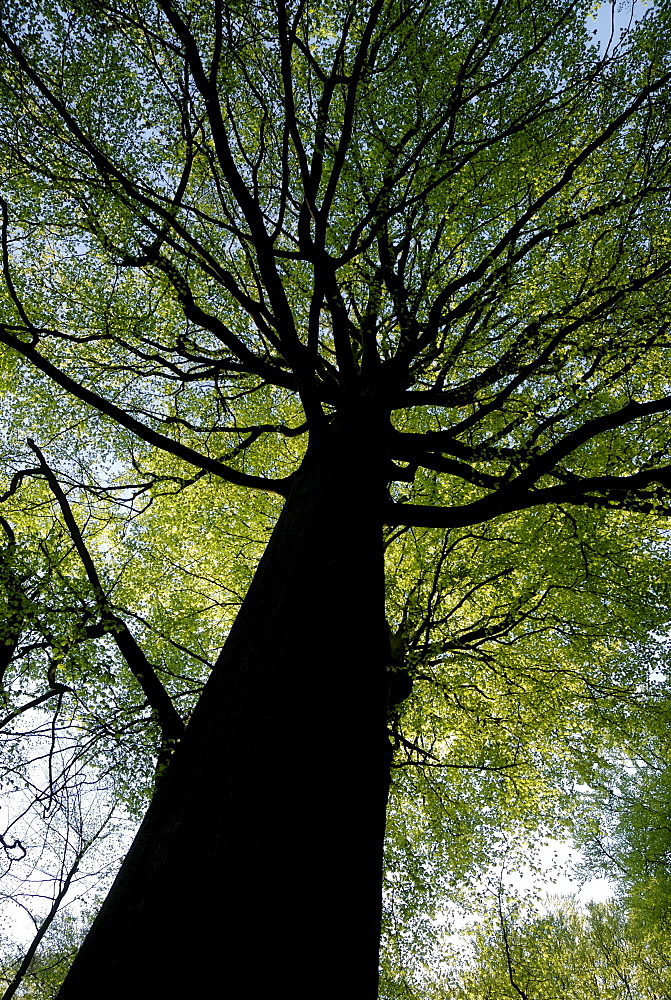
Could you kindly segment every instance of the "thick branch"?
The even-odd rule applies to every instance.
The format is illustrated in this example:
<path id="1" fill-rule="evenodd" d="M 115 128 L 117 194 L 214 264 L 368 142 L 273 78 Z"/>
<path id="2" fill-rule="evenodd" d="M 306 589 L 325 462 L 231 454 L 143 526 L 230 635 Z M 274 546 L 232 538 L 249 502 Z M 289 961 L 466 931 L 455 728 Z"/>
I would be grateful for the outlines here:
<path id="1" fill-rule="evenodd" d="M 631 476 L 602 476 L 580 479 L 568 484 L 532 490 L 520 490 L 509 486 L 469 504 L 448 507 L 414 504 L 388 504 L 383 511 L 384 523 L 389 526 L 404 525 L 422 527 L 455 528 L 483 523 L 501 515 L 548 504 L 568 504 L 597 507 L 611 507 L 619 503 L 626 507 L 629 499 L 635 504 L 640 491 L 657 484 L 671 491 L 671 465 L 662 468 L 637 473 Z M 651 510 L 671 510 L 671 493 L 667 499 L 647 494 L 644 498 Z"/>
<path id="2" fill-rule="evenodd" d="M 165 744 L 180 741 L 185 727 L 168 694 L 147 658 L 123 620 L 110 609 L 108 598 L 103 588 L 94 563 L 65 494 L 39 448 L 32 439 L 28 439 L 28 444 L 38 457 L 42 472 L 61 510 L 65 524 L 88 577 L 101 617 L 109 623 L 111 633 L 118 648 L 145 695 L 158 720 Z"/>
<path id="3" fill-rule="evenodd" d="M 54 365 L 32 346 L 22 341 L 11 333 L 6 326 L 0 324 L 0 340 L 21 354 L 41 371 L 68 392 L 134 433 L 143 440 L 193 465 L 234 484 L 287 496 L 290 479 L 274 480 L 239 472 L 168 437 L 143 424 L 127 412 L 91 390 L 81 385 Z"/>

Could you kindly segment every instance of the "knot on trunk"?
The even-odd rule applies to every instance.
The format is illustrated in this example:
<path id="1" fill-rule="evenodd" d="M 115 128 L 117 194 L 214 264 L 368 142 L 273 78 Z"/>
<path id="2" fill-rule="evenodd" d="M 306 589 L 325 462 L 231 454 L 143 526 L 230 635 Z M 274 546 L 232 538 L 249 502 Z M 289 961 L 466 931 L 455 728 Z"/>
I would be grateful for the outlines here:
<path id="1" fill-rule="evenodd" d="M 404 667 L 391 669 L 387 671 L 388 683 L 388 690 L 387 703 L 390 710 L 408 698 L 413 688 L 413 679 L 409 670 Z"/>

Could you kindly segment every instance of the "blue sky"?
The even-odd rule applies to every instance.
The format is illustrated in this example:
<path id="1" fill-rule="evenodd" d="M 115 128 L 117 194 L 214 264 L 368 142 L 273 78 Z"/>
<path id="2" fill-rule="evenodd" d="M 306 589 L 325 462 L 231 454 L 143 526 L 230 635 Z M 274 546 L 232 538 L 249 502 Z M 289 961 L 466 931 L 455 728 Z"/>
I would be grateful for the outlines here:
<path id="1" fill-rule="evenodd" d="M 602 50 L 608 45 L 612 33 L 613 39 L 611 45 L 616 43 L 622 29 L 639 19 L 651 5 L 651 0 L 611 0 L 611 2 L 604 2 L 599 4 L 594 16 L 587 21 L 597 33 L 596 38 Z"/>

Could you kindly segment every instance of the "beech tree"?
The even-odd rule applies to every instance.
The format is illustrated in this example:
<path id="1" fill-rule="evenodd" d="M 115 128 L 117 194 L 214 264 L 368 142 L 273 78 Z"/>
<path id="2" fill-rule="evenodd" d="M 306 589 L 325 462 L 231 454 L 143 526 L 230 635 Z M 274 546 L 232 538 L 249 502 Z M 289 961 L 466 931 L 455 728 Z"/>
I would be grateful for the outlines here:
<path id="1" fill-rule="evenodd" d="M 501 0 L 463 5 L 442 0 L 311 3 L 10 2 L 2 13 L 2 290 L 0 340 L 14 437 L 7 453 L 9 650 L 19 655 L 19 624 L 43 622 L 44 649 L 54 649 L 54 634 L 35 610 L 44 573 L 27 609 L 12 552 L 14 525 L 51 503 L 79 582 L 66 644 L 51 659 L 48 698 L 76 696 L 56 688 L 58 671 L 95 639 L 113 649 L 161 735 L 155 794 L 127 858 L 58 996 L 63 997 L 206 993 L 264 996 L 281 986 L 297 997 L 377 996 L 383 843 L 391 766 L 458 767 L 475 774 L 490 809 L 497 793 L 486 776 L 517 768 L 523 786 L 541 735 L 555 757 L 537 801 L 541 814 L 561 781 L 563 752 L 592 765 L 575 747 L 596 692 L 611 700 L 614 731 L 646 696 L 623 648 L 664 619 L 659 519 L 669 510 L 671 389 L 664 362 L 670 323 L 668 6 L 660 3 L 603 52 L 591 42 L 588 2 Z M 172 631 L 171 551 L 188 542 L 201 562 L 189 575 L 198 590 L 219 535 L 245 523 L 248 511 L 255 527 L 227 556 L 234 593 L 247 592 L 193 711 L 185 693 L 199 691 L 209 657 Z M 120 536 L 135 557 L 135 605 L 122 594 L 112 546 Z M 99 534 L 72 504 L 75 483 L 96 503 L 117 510 Z M 153 633 L 170 646 L 170 662 L 158 666 L 136 635 L 154 604 Z M 274 525 L 248 590 L 243 565 L 259 549 L 262 520 Z M 475 720 L 460 743 L 459 712 Z"/>

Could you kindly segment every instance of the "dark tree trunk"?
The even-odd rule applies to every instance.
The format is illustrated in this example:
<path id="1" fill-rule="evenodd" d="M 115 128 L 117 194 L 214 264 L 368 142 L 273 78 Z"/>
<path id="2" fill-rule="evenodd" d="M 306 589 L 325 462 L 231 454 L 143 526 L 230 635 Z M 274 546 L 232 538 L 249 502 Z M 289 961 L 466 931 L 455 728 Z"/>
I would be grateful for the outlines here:
<path id="1" fill-rule="evenodd" d="M 380 477 L 360 447 L 358 460 L 345 462 L 332 447 L 327 455 L 304 462 L 226 645 L 119 875 L 60 992 L 59 999 L 181 997 L 270 999 L 285 993 L 294 1000 L 375 1000 L 377 988 L 383 838 L 389 774 L 385 672 L 388 644 L 384 620 L 382 543 L 379 519 Z"/>

